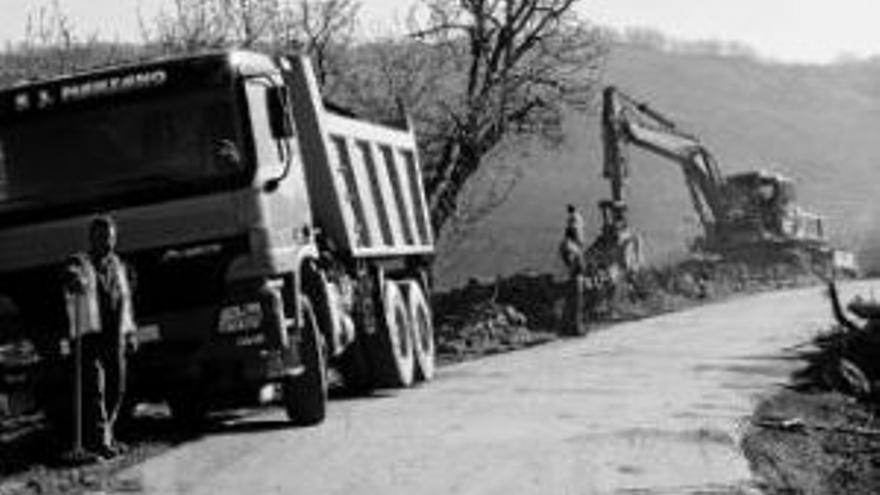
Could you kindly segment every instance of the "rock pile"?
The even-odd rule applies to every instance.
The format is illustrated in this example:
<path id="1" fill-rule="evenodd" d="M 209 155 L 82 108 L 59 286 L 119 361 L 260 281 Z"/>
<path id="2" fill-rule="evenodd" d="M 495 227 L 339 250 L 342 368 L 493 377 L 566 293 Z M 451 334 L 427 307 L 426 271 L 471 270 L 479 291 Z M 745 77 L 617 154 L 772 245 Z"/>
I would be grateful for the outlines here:
<path id="1" fill-rule="evenodd" d="M 441 360 L 457 360 L 508 351 L 541 343 L 554 337 L 550 334 L 529 330 L 527 317 L 512 306 L 491 301 L 485 301 L 472 305 L 459 307 L 459 312 L 451 311 L 444 315 L 436 330 L 437 350 Z"/>

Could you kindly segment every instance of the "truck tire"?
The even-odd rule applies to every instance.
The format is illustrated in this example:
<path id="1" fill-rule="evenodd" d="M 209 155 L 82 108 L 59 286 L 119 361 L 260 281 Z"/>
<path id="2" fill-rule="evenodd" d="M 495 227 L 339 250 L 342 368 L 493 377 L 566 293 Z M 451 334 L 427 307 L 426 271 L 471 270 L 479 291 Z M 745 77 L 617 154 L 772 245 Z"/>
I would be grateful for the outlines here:
<path id="1" fill-rule="evenodd" d="M 289 377 L 282 382 L 282 398 L 288 418 L 296 426 L 308 426 L 318 424 L 325 419 L 328 390 L 326 359 L 326 347 L 317 322 L 313 307 L 309 298 L 303 296 L 301 300 L 302 318 L 301 339 L 299 343 L 299 353 L 305 370 L 298 375 Z"/>
<path id="2" fill-rule="evenodd" d="M 434 331 L 431 310 L 420 284 L 411 281 L 408 292 L 408 307 L 411 324 L 415 366 L 415 379 L 422 381 L 429 381 L 433 379 L 435 371 L 435 358 L 436 352 L 434 338 Z"/>
<path id="3" fill-rule="evenodd" d="M 371 355 L 377 386 L 388 388 L 404 388 L 410 386 L 414 379 L 414 359 L 412 332 L 409 311 L 398 284 L 393 281 L 386 281 L 382 305 L 383 315 L 379 330 L 371 342 Z"/>
<path id="4" fill-rule="evenodd" d="M 341 373 L 346 392 L 352 395 L 366 395 L 373 391 L 376 385 L 363 341 L 363 337 L 359 336 L 355 341 L 348 346 L 338 359 L 337 369 Z"/>

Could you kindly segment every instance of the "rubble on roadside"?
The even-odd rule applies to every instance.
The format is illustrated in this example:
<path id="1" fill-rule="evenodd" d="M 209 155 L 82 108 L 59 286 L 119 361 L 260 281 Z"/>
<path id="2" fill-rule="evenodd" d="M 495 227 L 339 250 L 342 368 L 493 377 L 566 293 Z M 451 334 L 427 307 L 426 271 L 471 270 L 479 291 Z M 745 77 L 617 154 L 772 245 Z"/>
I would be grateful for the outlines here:
<path id="1" fill-rule="evenodd" d="M 797 351 L 796 355 L 806 363 L 793 374 L 788 387 L 762 400 L 757 407 L 744 434 L 742 447 L 767 493 L 880 494 L 880 419 L 880 397 L 857 387 L 842 364 L 844 359 L 870 356 L 872 363 L 880 350 L 880 336 L 835 325 L 818 333 L 812 341 Z M 782 428 L 775 426 L 783 423 L 798 424 L 798 428 Z"/>
<path id="2" fill-rule="evenodd" d="M 565 278 L 548 274 L 520 273 L 510 277 L 485 280 L 472 279 L 464 286 L 436 295 L 434 301 L 438 357 L 444 362 L 457 361 L 526 347 L 558 338 L 569 283 Z M 795 263 L 772 263 L 760 265 L 711 259 L 689 259 L 680 262 L 658 267 L 649 267 L 627 275 L 612 290 L 588 293 L 585 318 L 588 332 L 608 323 L 644 318 L 739 294 L 801 286 L 816 283 L 817 279 Z"/>
<path id="3" fill-rule="evenodd" d="M 772 494 L 873 495 L 880 491 L 880 426 L 875 409 L 857 401 L 851 397 L 835 391 L 815 391 L 808 393 L 784 389 L 759 405 L 746 429 L 741 446 L 758 480 L 762 492 Z"/>
<path id="4" fill-rule="evenodd" d="M 437 351 L 441 360 L 454 361 L 523 348 L 552 340 L 555 336 L 549 332 L 529 329 L 527 317 L 511 305 L 498 303 L 493 301 L 484 301 L 471 306 L 466 306 L 445 315 L 441 322 L 436 328 Z"/>

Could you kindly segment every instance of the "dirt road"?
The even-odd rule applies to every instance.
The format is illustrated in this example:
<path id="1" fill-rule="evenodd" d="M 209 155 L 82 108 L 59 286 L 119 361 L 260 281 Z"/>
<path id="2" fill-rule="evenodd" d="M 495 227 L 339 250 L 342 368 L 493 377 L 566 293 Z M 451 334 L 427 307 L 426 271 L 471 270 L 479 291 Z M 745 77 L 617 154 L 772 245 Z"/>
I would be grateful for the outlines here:
<path id="1" fill-rule="evenodd" d="M 463 493 L 474 494 L 607 494 L 752 493 L 755 489 L 748 467 L 737 446 L 742 418 L 751 411 L 757 396 L 780 384 L 797 363 L 784 357 L 783 349 L 801 343 L 829 321 L 830 315 L 821 289 L 815 288 L 746 298 L 618 326 L 591 336 L 445 368 L 431 386 L 366 399 L 334 401 L 325 425 L 307 430 L 282 427 L 283 414 L 274 410 L 225 427 L 120 475 L 128 486 L 139 485 L 144 491 L 243 494 L 396 494 Z M 866 292 L 867 284 L 848 285 L 844 297 L 856 289 Z"/>

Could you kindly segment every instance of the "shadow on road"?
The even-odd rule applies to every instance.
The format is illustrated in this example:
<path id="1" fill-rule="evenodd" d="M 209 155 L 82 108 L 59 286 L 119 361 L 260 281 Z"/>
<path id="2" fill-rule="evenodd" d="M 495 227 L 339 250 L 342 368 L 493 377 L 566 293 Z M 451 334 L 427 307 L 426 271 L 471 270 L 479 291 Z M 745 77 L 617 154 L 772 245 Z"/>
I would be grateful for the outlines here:
<path id="1" fill-rule="evenodd" d="M 244 434 L 297 428 L 283 418 L 274 415 L 266 417 L 267 412 L 278 409 L 277 405 L 224 410 L 212 413 L 198 426 L 184 425 L 174 420 L 164 405 L 150 404 L 139 407 L 137 414 L 129 420 L 121 422 L 117 428 L 119 440 L 129 447 L 128 452 L 122 457 L 105 466 L 112 471 L 141 462 L 172 448 L 212 435 Z M 41 421 L 28 433 L 0 441 L 0 483 L 4 480 L 26 472 L 47 469 L 63 469 L 71 466 L 65 461 L 64 456 L 70 449 L 69 435 L 52 428 L 46 421 Z M 394 398 L 398 395 L 395 391 L 380 390 L 369 393 L 356 393 L 342 387 L 330 389 L 331 402 L 370 401 Z"/>
<path id="2" fill-rule="evenodd" d="M 202 433 L 206 435 L 219 434 L 227 435 L 236 434 L 246 434 L 294 428 L 289 422 L 282 420 L 251 420 L 231 423 L 216 423 L 208 425 L 202 429 Z"/>

